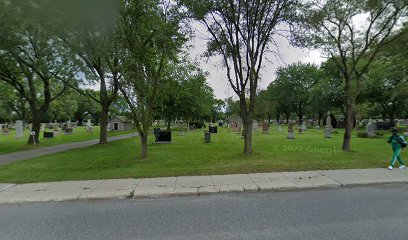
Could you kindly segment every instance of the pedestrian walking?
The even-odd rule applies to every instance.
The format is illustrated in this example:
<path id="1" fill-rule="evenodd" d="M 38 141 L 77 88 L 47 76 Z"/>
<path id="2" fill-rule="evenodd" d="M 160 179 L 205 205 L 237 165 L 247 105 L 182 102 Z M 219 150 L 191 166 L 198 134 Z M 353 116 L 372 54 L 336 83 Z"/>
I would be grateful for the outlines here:
<path id="1" fill-rule="evenodd" d="M 399 136 L 398 134 L 398 130 L 397 128 L 393 128 L 392 130 L 392 134 L 388 140 L 387 142 L 391 144 L 393 153 L 392 160 L 391 158 L 390 164 L 388 167 L 389 170 L 392 170 L 397 159 L 400 164 L 399 168 L 402 169 L 406 168 L 406 166 L 404 162 L 401 157 L 401 151 L 405 148 L 407 147 L 407 142 L 404 138 L 403 136 Z"/>

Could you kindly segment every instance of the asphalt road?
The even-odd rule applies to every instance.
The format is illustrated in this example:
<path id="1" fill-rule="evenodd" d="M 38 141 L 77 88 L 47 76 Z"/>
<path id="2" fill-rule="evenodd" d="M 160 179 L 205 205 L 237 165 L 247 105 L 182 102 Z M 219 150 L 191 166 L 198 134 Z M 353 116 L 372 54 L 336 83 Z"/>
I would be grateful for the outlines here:
<path id="1" fill-rule="evenodd" d="M 110 239 L 114 240 L 129 239 L 254 239 L 356 239 L 360 240 L 389 239 L 408 239 L 408 186 L 384 186 L 380 187 L 346 188 L 313 191 L 287 192 L 249 193 L 161 199 L 102 201 L 62 202 L 11 204 L 0 204 L 0 240 L 19 239 L 41 240 L 70 239 Z"/>

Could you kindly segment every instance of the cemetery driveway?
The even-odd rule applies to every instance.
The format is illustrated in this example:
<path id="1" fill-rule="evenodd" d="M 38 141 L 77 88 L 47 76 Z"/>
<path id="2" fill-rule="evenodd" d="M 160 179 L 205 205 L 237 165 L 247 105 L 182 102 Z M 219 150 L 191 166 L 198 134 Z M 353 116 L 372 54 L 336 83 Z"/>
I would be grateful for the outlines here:
<path id="1" fill-rule="evenodd" d="M 73 149 L 82 148 L 94 145 L 98 143 L 100 139 L 90 140 L 86 141 L 63 144 L 52 146 L 38 148 L 36 149 L 21 151 L 5 154 L 0 155 L 0 165 L 8 164 L 14 162 L 25 160 L 45 155 L 52 154 L 69 150 Z M 134 137 L 137 136 L 133 133 L 129 134 L 126 134 L 112 137 L 108 137 L 108 142 Z"/>

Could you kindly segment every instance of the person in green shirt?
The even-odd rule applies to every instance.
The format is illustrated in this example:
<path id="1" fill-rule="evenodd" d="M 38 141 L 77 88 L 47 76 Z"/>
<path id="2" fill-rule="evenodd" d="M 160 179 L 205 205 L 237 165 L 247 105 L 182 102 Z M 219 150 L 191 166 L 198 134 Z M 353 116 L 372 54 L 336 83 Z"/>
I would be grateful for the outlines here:
<path id="1" fill-rule="evenodd" d="M 398 168 L 402 169 L 406 168 L 405 164 L 400 155 L 401 152 L 403 148 L 407 147 L 407 143 L 403 136 L 399 136 L 398 133 L 398 129 L 394 128 L 392 130 L 392 134 L 390 137 L 387 142 L 391 144 L 393 152 L 393 155 L 388 168 L 390 170 L 392 170 L 394 166 L 396 160 L 398 160 L 400 164 L 400 167 Z"/>

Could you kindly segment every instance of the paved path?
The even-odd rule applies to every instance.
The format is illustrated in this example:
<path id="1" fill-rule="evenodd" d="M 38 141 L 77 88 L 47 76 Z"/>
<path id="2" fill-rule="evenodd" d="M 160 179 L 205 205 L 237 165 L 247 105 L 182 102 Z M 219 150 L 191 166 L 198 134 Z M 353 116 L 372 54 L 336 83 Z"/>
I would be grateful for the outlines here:
<path id="1" fill-rule="evenodd" d="M 46 147 L 37 148 L 37 149 L 28 150 L 5 154 L 0 155 L 0 165 L 8 164 L 9 163 L 28 159 L 46 155 L 65 151 L 73 149 L 86 147 L 97 144 L 99 141 L 99 139 L 90 140 L 86 141 L 69 143 Z M 112 137 L 108 137 L 108 141 L 114 141 L 128 138 L 136 136 L 134 134 L 126 134 L 124 135 L 116 136 Z"/>
<path id="2" fill-rule="evenodd" d="M 244 192 L 273 191 L 289 191 L 322 188 L 333 188 L 398 183 L 408 183 L 408 170 L 395 169 L 391 171 L 387 169 L 351 169 L 347 170 L 333 170 L 269 173 L 200 176 L 188 176 L 157 178 L 133 179 L 122 179 L 100 180 L 55 182 L 26 184 L 0 184 L 0 203 L 77 200 L 102 199 L 148 198 L 166 197 L 184 195 L 200 195 Z"/>
<path id="3" fill-rule="evenodd" d="M 127 240 L 131 239 L 180 240 L 242 240 L 269 240 L 273 239 L 288 240 L 298 239 L 307 240 L 325 239 L 336 240 L 406 240 L 408 236 L 408 186 L 367 187 L 359 188 L 340 188 L 321 191 L 273 192 L 261 194 L 233 194 L 163 199 L 68 202 L 26 203 L 0 205 L 0 239 L 5 240 L 55 240 Z"/>

